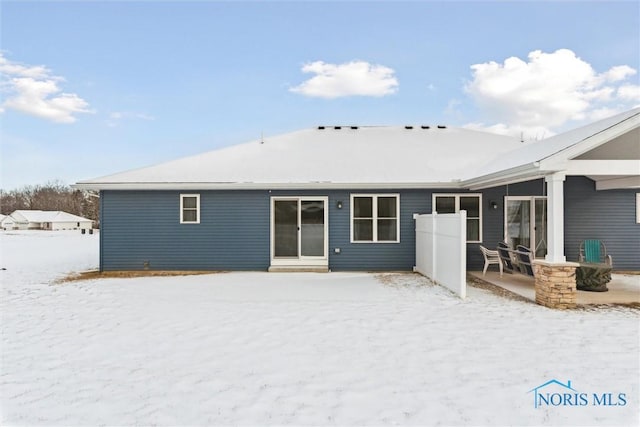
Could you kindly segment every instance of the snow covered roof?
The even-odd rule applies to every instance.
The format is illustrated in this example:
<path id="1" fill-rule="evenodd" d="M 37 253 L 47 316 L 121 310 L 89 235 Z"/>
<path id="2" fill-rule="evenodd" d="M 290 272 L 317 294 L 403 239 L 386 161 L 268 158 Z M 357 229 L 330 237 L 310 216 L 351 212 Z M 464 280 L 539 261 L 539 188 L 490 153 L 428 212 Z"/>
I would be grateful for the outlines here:
<path id="1" fill-rule="evenodd" d="M 476 170 L 477 177 L 468 180 L 467 184 L 480 187 L 479 183 L 486 183 L 499 177 L 508 176 L 513 177 L 529 178 L 535 174 L 549 173 L 553 168 L 546 165 L 554 165 L 556 170 L 560 171 L 566 162 L 579 156 L 592 149 L 630 132 L 635 131 L 640 127 L 640 107 L 549 138 L 538 142 L 529 143 L 497 156 L 490 162 Z M 633 143 L 637 148 L 635 153 L 630 150 L 624 158 L 639 160 L 640 142 L 632 132 Z M 640 175 L 639 168 L 636 175 Z M 540 163 L 544 163 L 543 168 Z"/>
<path id="2" fill-rule="evenodd" d="M 585 140 L 627 120 L 640 117 L 640 107 L 627 112 L 607 118 L 591 124 L 560 134 L 554 136 L 539 142 L 530 143 L 519 147 L 499 157 L 478 171 L 484 174 L 496 172 L 527 164 L 541 161 L 565 150 Z"/>
<path id="3" fill-rule="evenodd" d="M 334 187 L 361 187 L 392 186 L 401 187 L 434 184 L 439 186 L 456 184 L 462 179 L 474 176 L 474 170 L 500 153 L 506 152 L 521 144 L 517 138 L 458 128 L 439 126 L 410 126 L 376 127 L 329 126 L 303 130 L 217 150 L 153 166 L 77 183 L 78 188 L 104 189 L 115 188 L 270 188 L 303 186 Z"/>
<path id="4" fill-rule="evenodd" d="M 92 221 L 89 219 L 61 211 L 53 211 L 31 210 L 16 210 L 10 215 L 15 221 L 22 222 L 38 223 L 49 222 L 79 222 Z"/>
<path id="5" fill-rule="evenodd" d="M 627 112 L 541 141 L 522 143 L 516 138 L 460 128 L 438 126 L 321 126 L 220 149 L 152 166 L 79 182 L 75 187 L 85 189 L 228 189 L 330 188 L 483 188 L 511 181 L 531 179 L 550 173 L 552 167 L 540 168 L 540 163 L 552 159 L 567 160 L 609 141 L 621 133 L 640 127 L 640 107 Z M 553 167 L 561 168 L 560 164 L 556 161 Z"/>

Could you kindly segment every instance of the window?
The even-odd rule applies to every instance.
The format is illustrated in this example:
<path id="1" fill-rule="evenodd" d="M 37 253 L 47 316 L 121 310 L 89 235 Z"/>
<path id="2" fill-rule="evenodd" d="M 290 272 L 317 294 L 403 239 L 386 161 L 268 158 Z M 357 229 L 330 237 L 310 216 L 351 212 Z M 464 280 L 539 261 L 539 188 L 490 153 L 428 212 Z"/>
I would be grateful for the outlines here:
<path id="1" fill-rule="evenodd" d="M 482 194 L 433 194 L 433 211 L 441 214 L 446 213 L 457 213 L 461 210 L 466 210 L 467 214 L 467 242 L 473 242 L 478 243 L 482 241 L 482 219 L 481 215 L 482 199 Z"/>
<path id="2" fill-rule="evenodd" d="M 636 193 L 636 222 L 639 223 L 640 223 L 640 193 Z"/>
<path id="3" fill-rule="evenodd" d="M 399 195 L 395 194 L 382 194 L 378 195 L 356 194 L 351 194 L 351 242 L 399 242 Z"/>
<path id="4" fill-rule="evenodd" d="M 185 224 L 190 224 L 188 223 L 196 224 L 200 223 L 200 194 L 180 194 L 180 223 Z"/>

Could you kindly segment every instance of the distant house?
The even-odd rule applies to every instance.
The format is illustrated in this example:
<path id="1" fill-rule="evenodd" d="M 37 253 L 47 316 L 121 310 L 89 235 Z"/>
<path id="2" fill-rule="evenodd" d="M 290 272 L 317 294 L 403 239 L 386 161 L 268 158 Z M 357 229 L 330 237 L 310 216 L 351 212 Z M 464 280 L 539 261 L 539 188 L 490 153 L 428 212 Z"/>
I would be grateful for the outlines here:
<path id="1" fill-rule="evenodd" d="M 327 270 L 411 270 L 415 263 L 415 232 L 413 213 L 448 213 L 467 210 L 467 268 L 482 269 L 483 261 L 478 245 L 495 248 L 499 241 L 530 247 L 536 257 L 555 263 L 578 259 L 580 240 L 601 239 L 614 256 L 616 270 L 640 270 L 640 224 L 636 212 L 640 205 L 640 109 L 636 109 L 541 141 L 523 143 L 517 138 L 444 126 L 321 126 L 218 150 L 154 166 L 80 182 L 74 187 L 101 191 L 101 270 L 171 269 L 186 270 L 272 270 L 304 268 Z"/>
<path id="2" fill-rule="evenodd" d="M 91 229 L 93 221 L 89 219 L 61 211 L 23 210 L 16 210 L 5 219 L 2 224 L 2 228 L 6 230 L 16 229 L 21 230 L 64 230 Z"/>
<path id="3" fill-rule="evenodd" d="M 15 227 L 15 222 L 13 218 L 9 215 L 2 215 L 2 217 L 0 220 L 0 229 L 7 230 L 13 230 Z"/>

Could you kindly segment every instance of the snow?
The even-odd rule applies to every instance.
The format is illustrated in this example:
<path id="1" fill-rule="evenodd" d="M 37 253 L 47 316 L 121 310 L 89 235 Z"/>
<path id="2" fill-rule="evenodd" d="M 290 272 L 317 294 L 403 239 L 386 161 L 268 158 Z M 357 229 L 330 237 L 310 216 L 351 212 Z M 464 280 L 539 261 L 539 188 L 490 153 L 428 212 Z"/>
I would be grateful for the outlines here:
<path id="1" fill-rule="evenodd" d="M 2 297 L 0 303 L 2 327 L 0 390 L 0 425 L 521 425 L 639 425 L 639 311 L 617 307 L 558 312 L 470 287 L 465 301 L 413 274 L 326 273 L 224 273 L 196 276 L 108 279 L 55 283 L 63 274 L 97 267 L 99 237 L 72 232 L 21 231 L 0 233 Z M 534 408 L 532 389 L 553 379 L 563 383 L 570 380 L 574 389 L 587 393 L 626 393 L 626 406 L 566 406 Z"/>
<path id="2" fill-rule="evenodd" d="M 329 126 L 323 129 L 312 128 L 229 147 L 144 168 L 80 182 L 76 185 L 80 188 L 106 188 L 126 186 L 130 188 L 159 188 L 163 185 L 190 184 L 192 189 L 207 184 L 240 186 L 254 183 L 255 188 L 263 188 L 269 184 L 316 184 L 321 186 L 334 185 L 397 185 L 436 183 L 450 184 L 468 176 L 470 172 L 504 152 L 521 145 L 517 138 L 458 128 L 430 126 L 427 130 L 418 125 L 408 129 L 396 126 L 361 126 L 356 129 L 346 126 L 337 129 Z"/>
<path id="3" fill-rule="evenodd" d="M 51 222 L 86 222 L 92 220 L 82 217 L 62 211 L 53 211 L 31 210 L 16 210 L 10 215 L 19 222 L 32 222 L 36 223 Z"/>
<path id="4" fill-rule="evenodd" d="M 429 188 L 462 188 L 486 177 L 520 167 L 522 176 L 527 178 L 540 167 L 537 163 L 625 121 L 638 120 L 640 107 L 538 142 L 521 143 L 517 138 L 460 128 L 431 126 L 427 130 L 420 125 L 406 126 L 344 126 L 306 129 L 220 149 L 151 166 L 78 182 L 75 186 L 82 189 L 209 189 L 343 188 Z"/>
<path id="5" fill-rule="evenodd" d="M 626 112 L 606 118 L 590 124 L 556 135 L 538 142 L 527 143 L 516 148 L 511 151 L 496 156 L 491 162 L 480 168 L 476 169 L 475 173 L 478 177 L 498 172 L 544 160 L 585 140 L 601 133 L 606 130 L 631 119 L 637 120 L 640 115 L 640 108 L 636 108 Z M 631 159 L 633 155 L 629 153 Z"/>

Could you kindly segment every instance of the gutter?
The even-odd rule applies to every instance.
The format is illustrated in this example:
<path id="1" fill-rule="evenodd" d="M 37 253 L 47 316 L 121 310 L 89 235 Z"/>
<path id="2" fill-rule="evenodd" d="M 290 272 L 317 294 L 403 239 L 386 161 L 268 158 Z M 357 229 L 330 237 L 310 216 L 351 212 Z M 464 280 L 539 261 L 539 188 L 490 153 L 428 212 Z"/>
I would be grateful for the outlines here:
<path id="1" fill-rule="evenodd" d="M 551 173 L 556 172 L 548 170 L 542 171 L 539 162 L 533 162 L 505 170 L 466 180 L 462 182 L 462 186 L 471 190 L 478 190 L 500 186 L 510 184 L 538 179 L 542 178 Z"/>
<path id="2" fill-rule="evenodd" d="M 345 183 L 323 182 L 295 183 L 243 183 L 181 182 L 177 183 L 167 182 L 140 182 L 136 183 L 114 182 L 101 183 L 81 182 L 74 184 L 72 188 L 80 190 L 194 190 L 326 190 L 336 189 L 341 190 L 374 189 L 466 189 L 459 180 L 449 182 L 421 183 Z"/>

